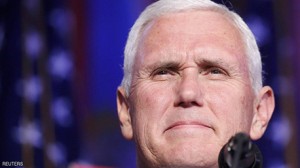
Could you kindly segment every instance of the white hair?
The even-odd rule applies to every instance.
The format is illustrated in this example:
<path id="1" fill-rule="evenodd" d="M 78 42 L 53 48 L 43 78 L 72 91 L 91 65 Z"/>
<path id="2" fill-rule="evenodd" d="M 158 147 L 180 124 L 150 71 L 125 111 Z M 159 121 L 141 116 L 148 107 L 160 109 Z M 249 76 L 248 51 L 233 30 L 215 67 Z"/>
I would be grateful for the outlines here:
<path id="1" fill-rule="evenodd" d="M 167 14 L 193 10 L 206 11 L 212 11 L 220 13 L 228 18 L 238 30 L 241 34 L 245 47 L 249 73 L 251 84 L 254 92 L 256 95 L 262 86 L 262 66 L 260 53 L 254 36 L 250 29 L 239 15 L 234 12 L 229 10 L 226 6 L 212 2 L 211 0 L 159 0 L 146 8 L 141 14 L 131 29 L 127 41 L 124 53 L 124 64 L 123 68 L 124 74 L 121 86 L 125 88 L 126 94 L 129 95 L 130 88 L 132 79 L 132 75 L 133 67 L 139 44 L 142 34 L 144 30 L 148 23 L 157 18 Z"/>

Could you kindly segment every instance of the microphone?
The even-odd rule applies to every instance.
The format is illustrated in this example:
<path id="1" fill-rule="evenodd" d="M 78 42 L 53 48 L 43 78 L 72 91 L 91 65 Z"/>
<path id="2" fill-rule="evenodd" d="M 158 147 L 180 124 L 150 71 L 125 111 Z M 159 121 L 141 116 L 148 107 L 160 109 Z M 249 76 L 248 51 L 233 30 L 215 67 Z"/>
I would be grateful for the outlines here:
<path id="1" fill-rule="evenodd" d="M 263 162 L 263 160 L 262 155 L 258 147 L 251 141 L 249 136 L 243 133 L 237 133 L 235 136 L 231 137 L 227 144 L 224 145 L 219 154 L 218 162 L 219 166 L 219 168 L 262 168 Z"/>

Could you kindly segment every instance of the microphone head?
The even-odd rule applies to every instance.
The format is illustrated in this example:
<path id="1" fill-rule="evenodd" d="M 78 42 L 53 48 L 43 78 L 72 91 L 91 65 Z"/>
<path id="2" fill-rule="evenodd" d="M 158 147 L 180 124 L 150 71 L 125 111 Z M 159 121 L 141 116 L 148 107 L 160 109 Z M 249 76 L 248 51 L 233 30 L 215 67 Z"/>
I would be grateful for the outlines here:
<path id="1" fill-rule="evenodd" d="M 262 168 L 262 155 L 260 151 L 257 146 L 253 143 L 252 142 L 249 136 L 243 133 L 237 133 L 235 136 L 231 137 L 229 141 L 224 145 L 219 154 L 218 162 L 219 164 L 219 168 Z"/>

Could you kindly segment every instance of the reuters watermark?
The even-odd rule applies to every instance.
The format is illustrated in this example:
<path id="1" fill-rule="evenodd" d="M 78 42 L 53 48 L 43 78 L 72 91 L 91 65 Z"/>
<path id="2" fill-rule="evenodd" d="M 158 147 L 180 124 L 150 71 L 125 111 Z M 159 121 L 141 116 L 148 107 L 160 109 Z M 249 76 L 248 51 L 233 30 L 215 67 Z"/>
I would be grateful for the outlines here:
<path id="1" fill-rule="evenodd" d="M 21 161 L 2 161 L 2 167 L 19 167 L 17 166 L 22 167 L 23 166 L 23 162 Z"/>

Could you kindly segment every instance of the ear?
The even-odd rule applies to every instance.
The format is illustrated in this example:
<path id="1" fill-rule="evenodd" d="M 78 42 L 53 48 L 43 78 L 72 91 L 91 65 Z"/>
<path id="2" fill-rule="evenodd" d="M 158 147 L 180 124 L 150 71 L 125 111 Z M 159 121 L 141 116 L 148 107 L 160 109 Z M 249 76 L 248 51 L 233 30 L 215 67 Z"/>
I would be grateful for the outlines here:
<path id="1" fill-rule="evenodd" d="M 275 106 L 275 102 L 273 90 L 268 86 L 264 86 L 266 87 L 263 87 L 257 96 L 257 100 L 254 106 L 254 116 L 252 122 L 250 133 L 250 135 L 251 139 L 256 140 L 262 137 L 267 127 L 273 113 Z"/>
<path id="2" fill-rule="evenodd" d="M 127 98 L 126 93 L 123 87 L 119 87 L 117 91 L 117 108 L 119 120 L 120 121 L 121 131 L 123 135 L 126 139 L 131 140 L 133 136 L 133 132 L 132 127 L 131 118 L 129 110 L 129 106 Z"/>

